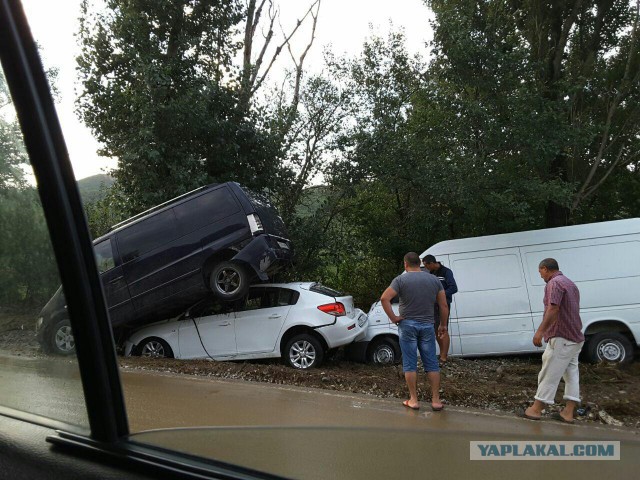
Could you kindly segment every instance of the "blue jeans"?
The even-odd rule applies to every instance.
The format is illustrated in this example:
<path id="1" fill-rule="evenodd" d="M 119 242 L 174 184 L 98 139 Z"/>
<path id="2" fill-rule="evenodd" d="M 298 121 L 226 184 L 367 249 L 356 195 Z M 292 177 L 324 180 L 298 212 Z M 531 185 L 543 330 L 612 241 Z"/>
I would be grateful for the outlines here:
<path id="1" fill-rule="evenodd" d="M 400 345 L 403 361 L 403 372 L 417 372 L 417 352 L 419 352 L 426 372 L 440 372 L 439 365 L 436 355 L 436 343 L 434 325 L 430 323 L 408 319 L 404 319 L 398 324 Z"/>

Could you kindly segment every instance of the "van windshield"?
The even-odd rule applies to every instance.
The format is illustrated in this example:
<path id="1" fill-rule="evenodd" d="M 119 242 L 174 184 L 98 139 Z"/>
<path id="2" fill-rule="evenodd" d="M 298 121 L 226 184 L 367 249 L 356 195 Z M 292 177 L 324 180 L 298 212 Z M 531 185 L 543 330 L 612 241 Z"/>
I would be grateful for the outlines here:
<path id="1" fill-rule="evenodd" d="M 255 209 L 263 225 L 265 233 L 271 234 L 285 238 L 288 238 L 287 232 L 284 223 L 275 208 L 270 203 L 268 199 L 264 195 L 254 192 L 243 186 L 240 186 Z"/>

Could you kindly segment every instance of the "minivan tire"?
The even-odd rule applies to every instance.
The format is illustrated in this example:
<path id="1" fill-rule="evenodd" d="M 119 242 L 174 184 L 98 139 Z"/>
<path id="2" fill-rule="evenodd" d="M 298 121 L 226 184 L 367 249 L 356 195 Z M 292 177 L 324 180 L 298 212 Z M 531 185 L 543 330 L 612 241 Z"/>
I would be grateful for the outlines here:
<path id="1" fill-rule="evenodd" d="M 209 277 L 209 286 L 214 295 L 221 300 L 226 301 L 234 301 L 243 297 L 248 293 L 250 285 L 250 276 L 246 267 L 239 263 L 227 261 L 223 261 L 214 266 Z"/>
<path id="2" fill-rule="evenodd" d="M 602 332 L 594 335 L 587 341 L 587 357 L 590 362 L 595 363 L 605 362 L 626 364 L 632 362 L 634 355 L 634 348 L 632 342 L 623 334 L 616 332 Z"/>
<path id="3" fill-rule="evenodd" d="M 401 355 L 398 342 L 390 338 L 380 338 L 375 340 L 374 340 L 368 350 L 368 358 L 369 363 L 377 365 L 393 365 L 399 363 Z"/>
<path id="4" fill-rule="evenodd" d="M 160 338 L 154 337 L 149 337 L 139 343 L 136 350 L 136 355 L 149 358 L 173 358 L 174 356 L 172 349 L 167 342 Z"/>
<path id="5" fill-rule="evenodd" d="M 284 350 L 284 359 L 286 364 L 293 368 L 301 370 L 315 368 L 321 365 L 324 357 L 324 351 L 322 346 L 316 338 L 308 334 L 298 334 L 291 338 L 287 343 Z"/>
<path id="6" fill-rule="evenodd" d="M 63 356 L 73 355 L 76 351 L 75 346 L 75 342 L 70 321 L 66 318 L 62 318 L 54 323 L 49 330 L 48 337 L 48 352 Z"/>

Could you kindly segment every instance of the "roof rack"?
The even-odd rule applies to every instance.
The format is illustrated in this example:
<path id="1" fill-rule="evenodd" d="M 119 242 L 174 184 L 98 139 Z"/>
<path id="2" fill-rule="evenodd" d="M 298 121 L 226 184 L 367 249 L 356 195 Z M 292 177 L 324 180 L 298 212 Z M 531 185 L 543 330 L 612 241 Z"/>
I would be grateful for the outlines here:
<path id="1" fill-rule="evenodd" d="M 163 209 L 169 205 L 178 201 L 197 192 L 205 190 L 211 187 L 219 185 L 218 183 L 214 183 L 216 184 L 211 184 L 200 187 L 169 200 L 161 204 L 155 206 L 147 210 L 133 216 L 121 222 L 114 225 L 110 227 L 110 232 L 116 229 L 133 222 L 156 211 Z"/>

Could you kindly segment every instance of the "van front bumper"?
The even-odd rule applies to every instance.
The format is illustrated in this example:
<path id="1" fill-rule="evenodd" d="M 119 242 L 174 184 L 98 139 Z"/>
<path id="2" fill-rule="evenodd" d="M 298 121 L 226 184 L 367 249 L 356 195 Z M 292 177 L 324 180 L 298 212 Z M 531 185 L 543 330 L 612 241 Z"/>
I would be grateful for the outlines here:
<path id="1" fill-rule="evenodd" d="M 262 234 L 257 236 L 236 255 L 232 260 L 242 261 L 250 265 L 262 281 L 267 281 L 269 276 L 288 265 L 293 261 L 293 247 L 290 240 L 266 234 Z"/>

